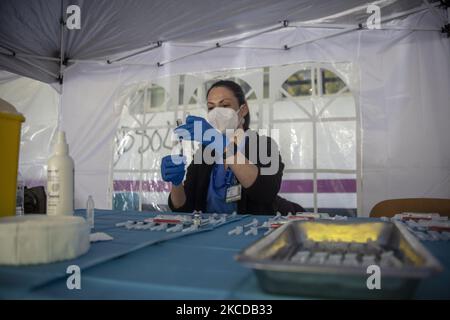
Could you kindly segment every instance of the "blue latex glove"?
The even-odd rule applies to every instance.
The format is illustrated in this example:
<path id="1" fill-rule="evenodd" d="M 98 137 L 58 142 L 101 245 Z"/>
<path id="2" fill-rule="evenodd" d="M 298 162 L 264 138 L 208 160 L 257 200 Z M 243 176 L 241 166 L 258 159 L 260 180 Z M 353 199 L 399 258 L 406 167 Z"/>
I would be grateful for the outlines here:
<path id="1" fill-rule="evenodd" d="M 199 142 L 205 146 L 211 146 L 218 152 L 222 153 L 227 145 L 228 141 L 227 137 L 212 126 L 208 121 L 201 117 L 189 115 L 186 119 L 186 123 L 174 129 L 174 133 L 181 137 L 185 140 L 190 140 Z"/>
<path id="2" fill-rule="evenodd" d="M 179 155 L 169 155 L 162 158 L 161 165 L 161 173 L 163 181 L 172 182 L 173 186 L 177 186 L 181 184 L 184 178 L 185 173 L 185 169 L 186 157 Z"/>

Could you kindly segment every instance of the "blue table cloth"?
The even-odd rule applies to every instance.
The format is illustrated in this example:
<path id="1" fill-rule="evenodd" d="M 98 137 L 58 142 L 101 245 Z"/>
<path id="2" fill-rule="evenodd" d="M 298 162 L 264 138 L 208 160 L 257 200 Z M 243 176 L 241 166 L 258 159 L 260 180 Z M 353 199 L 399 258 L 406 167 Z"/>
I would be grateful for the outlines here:
<path id="1" fill-rule="evenodd" d="M 129 220 L 140 220 L 153 215 L 149 213 L 130 212 L 126 213 L 96 210 L 96 231 L 106 232 L 114 237 L 113 241 L 93 243 L 89 252 L 78 259 L 52 264 L 28 267 L 0 267 L 0 299 L 15 299 L 298 299 L 304 297 L 297 297 L 266 294 L 259 286 L 256 278 L 252 271 L 235 261 L 234 257 L 243 249 L 262 236 L 263 231 L 257 236 L 229 236 L 228 232 L 236 226 L 251 222 L 254 216 L 238 216 L 238 220 L 215 228 L 209 228 L 188 235 L 184 234 L 125 229 L 114 227 L 117 222 Z M 450 299 L 450 242 L 423 242 L 444 267 L 443 272 L 422 282 L 416 292 L 415 297 L 419 299 Z M 81 267 L 81 290 L 68 290 L 66 283 L 67 278 L 66 267 L 73 264 Z M 269 217 L 257 216 L 261 222 L 266 221 Z"/>

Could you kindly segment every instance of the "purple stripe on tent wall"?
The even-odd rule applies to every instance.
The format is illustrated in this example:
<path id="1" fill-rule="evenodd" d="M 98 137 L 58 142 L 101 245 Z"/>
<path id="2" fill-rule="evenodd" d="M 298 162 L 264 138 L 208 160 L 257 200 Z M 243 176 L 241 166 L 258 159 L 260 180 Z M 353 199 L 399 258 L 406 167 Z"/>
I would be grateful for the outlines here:
<path id="1" fill-rule="evenodd" d="M 318 179 L 317 182 L 318 193 L 356 193 L 356 179 Z M 283 193 L 313 193 L 313 180 L 283 180 L 281 185 L 280 192 Z"/>
<path id="2" fill-rule="evenodd" d="M 321 179 L 317 181 L 318 193 L 356 193 L 356 179 Z M 313 193 L 313 180 L 283 180 L 280 189 L 280 193 Z M 170 183 L 162 181 L 142 181 L 142 188 L 144 192 L 170 192 Z M 130 192 L 139 190 L 139 181 L 123 180 L 114 180 L 114 191 L 125 191 Z"/>

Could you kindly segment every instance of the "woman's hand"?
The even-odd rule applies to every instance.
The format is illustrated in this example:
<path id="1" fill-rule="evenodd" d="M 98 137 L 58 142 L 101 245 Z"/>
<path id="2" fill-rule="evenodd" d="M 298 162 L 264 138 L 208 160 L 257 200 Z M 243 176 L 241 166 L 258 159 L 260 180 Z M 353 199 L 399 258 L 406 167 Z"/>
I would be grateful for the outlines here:
<path id="1" fill-rule="evenodd" d="M 175 186 L 181 185 L 184 178 L 185 172 L 186 157 L 179 155 L 169 155 L 162 158 L 161 165 L 161 173 L 163 181 L 171 182 Z"/>
<path id="2" fill-rule="evenodd" d="M 196 141 L 201 143 L 202 145 L 207 146 L 213 144 L 212 147 L 216 150 L 222 152 L 227 144 L 227 140 L 226 136 L 213 127 L 207 120 L 201 117 L 189 115 L 186 119 L 186 123 L 174 129 L 174 133 L 180 137 L 185 140 Z"/>

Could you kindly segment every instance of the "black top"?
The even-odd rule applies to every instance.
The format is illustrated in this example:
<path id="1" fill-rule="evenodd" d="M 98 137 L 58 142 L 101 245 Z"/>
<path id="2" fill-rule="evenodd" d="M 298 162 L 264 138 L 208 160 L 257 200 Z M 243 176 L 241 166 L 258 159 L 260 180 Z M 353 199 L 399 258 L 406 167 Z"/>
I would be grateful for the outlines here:
<path id="1" fill-rule="evenodd" d="M 245 146 L 245 156 L 258 167 L 258 175 L 254 183 L 248 188 L 242 188 L 241 200 L 237 201 L 237 209 L 239 214 L 251 214 L 270 215 L 276 213 L 280 208 L 279 203 L 285 203 L 287 201 L 277 196 L 280 188 L 284 166 L 276 142 L 268 136 L 259 136 L 255 131 L 247 131 L 247 140 Z M 200 148 L 194 157 L 199 157 L 201 163 L 197 164 L 192 163 L 188 166 L 187 171 L 186 178 L 183 184 L 186 196 L 186 202 L 182 207 L 175 209 L 169 195 L 168 203 L 172 211 L 179 212 L 193 212 L 194 210 L 206 212 L 207 204 L 207 194 L 210 180 L 210 176 L 213 165 L 204 163 L 202 155 L 204 148 Z M 271 173 L 273 174 L 261 174 L 261 169 L 266 173 L 270 167 L 274 168 Z M 258 150 L 250 155 L 250 145 L 258 147 L 251 151 Z M 260 158 L 260 146 L 266 146 L 267 153 L 264 149 Z M 301 207 L 297 205 L 295 209 L 291 210 L 294 214 L 296 209 L 301 212 Z M 272 157 L 278 157 L 278 167 L 276 164 L 276 160 Z"/>

